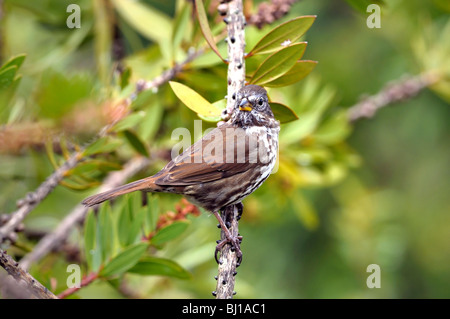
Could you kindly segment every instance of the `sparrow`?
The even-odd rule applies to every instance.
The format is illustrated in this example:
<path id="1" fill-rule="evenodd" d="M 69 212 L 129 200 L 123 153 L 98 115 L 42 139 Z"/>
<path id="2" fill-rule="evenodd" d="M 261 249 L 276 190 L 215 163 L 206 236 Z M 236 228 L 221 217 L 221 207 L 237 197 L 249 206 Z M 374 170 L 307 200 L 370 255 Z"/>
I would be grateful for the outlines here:
<path id="1" fill-rule="evenodd" d="M 266 89 L 256 85 L 246 85 L 232 96 L 235 101 L 233 112 L 229 120 L 223 124 L 215 128 L 173 159 L 167 165 L 154 175 L 87 198 L 82 203 L 87 206 L 93 206 L 121 195 L 137 191 L 171 193 L 182 194 L 191 202 L 214 214 L 224 232 L 226 238 L 217 244 L 215 256 L 217 262 L 217 253 L 223 245 L 229 243 L 235 248 L 239 265 L 242 257 L 239 245 L 242 237 L 232 236 L 218 212 L 231 205 L 237 205 L 240 215 L 242 211 L 242 200 L 261 186 L 271 173 L 275 165 L 278 152 L 278 137 L 281 124 L 276 120 L 269 104 Z"/>

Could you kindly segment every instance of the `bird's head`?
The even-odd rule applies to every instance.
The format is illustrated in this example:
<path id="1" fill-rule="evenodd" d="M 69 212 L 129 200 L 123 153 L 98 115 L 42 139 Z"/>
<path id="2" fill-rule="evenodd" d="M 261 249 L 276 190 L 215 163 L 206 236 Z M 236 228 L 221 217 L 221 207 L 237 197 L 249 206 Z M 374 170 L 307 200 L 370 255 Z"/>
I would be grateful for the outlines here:
<path id="1" fill-rule="evenodd" d="M 244 127 L 252 125 L 261 126 L 272 126 L 276 121 L 268 101 L 267 93 L 265 89 L 256 85 L 247 85 L 239 90 L 236 95 L 236 100 L 233 113 L 231 120 L 232 123 L 239 124 Z"/>

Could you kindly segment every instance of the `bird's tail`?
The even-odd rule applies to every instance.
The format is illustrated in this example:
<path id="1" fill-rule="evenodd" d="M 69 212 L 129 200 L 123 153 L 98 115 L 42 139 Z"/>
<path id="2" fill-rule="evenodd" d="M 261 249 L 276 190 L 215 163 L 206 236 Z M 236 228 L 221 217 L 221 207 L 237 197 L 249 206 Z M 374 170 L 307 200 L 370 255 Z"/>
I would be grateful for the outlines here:
<path id="1" fill-rule="evenodd" d="M 156 186 L 152 180 L 148 178 L 146 178 L 124 185 L 120 186 L 111 190 L 91 196 L 85 199 L 82 203 L 86 206 L 93 206 L 116 197 L 122 195 L 136 191 L 151 191 Z"/>

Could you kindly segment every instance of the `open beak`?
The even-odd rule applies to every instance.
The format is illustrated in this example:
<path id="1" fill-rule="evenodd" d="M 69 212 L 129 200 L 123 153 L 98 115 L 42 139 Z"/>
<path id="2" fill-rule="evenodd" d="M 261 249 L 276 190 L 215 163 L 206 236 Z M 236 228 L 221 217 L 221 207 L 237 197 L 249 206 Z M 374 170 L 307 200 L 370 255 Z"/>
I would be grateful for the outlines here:
<path id="1" fill-rule="evenodd" d="M 250 111 L 252 110 L 252 106 L 250 102 L 245 98 L 244 97 L 241 101 L 241 103 L 239 105 L 239 110 L 242 111 Z"/>

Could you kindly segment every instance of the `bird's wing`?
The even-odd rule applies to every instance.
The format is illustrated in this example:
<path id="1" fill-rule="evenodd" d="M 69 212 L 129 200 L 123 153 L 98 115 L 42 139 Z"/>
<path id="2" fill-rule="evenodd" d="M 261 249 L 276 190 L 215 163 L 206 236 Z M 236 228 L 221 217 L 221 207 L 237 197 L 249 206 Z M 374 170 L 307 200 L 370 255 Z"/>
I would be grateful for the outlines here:
<path id="1" fill-rule="evenodd" d="M 154 176 L 156 185 L 169 185 L 174 186 L 178 185 L 182 186 L 208 182 L 232 176 L 246 171 L 257 166 L 261 165 L 258 158 L 258 148 L 263 145 L 258 144 L 257 134 L 247 134 L 244 129 L 234 127 L 230 124 L 226 123 L 207 134 L 200 140 L 195 143 L 189 148 L 166 165 L 159 173 Z"/>

